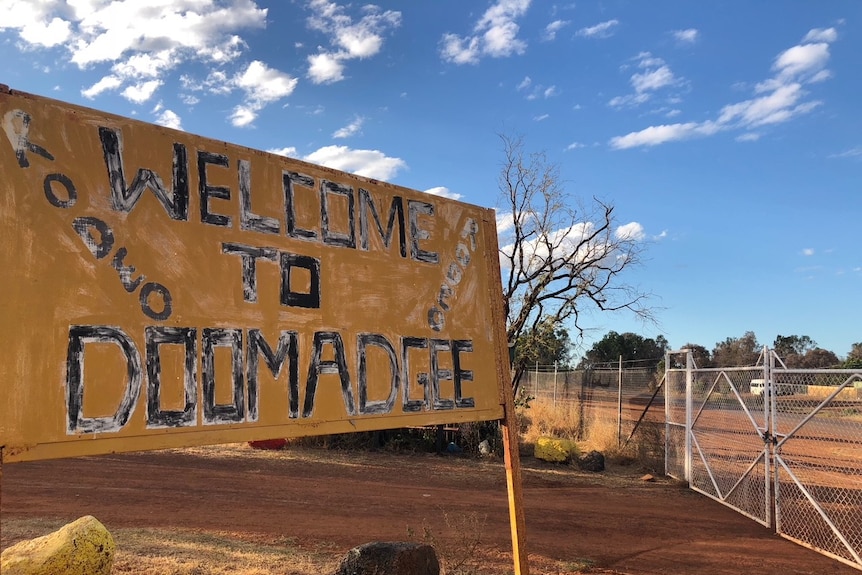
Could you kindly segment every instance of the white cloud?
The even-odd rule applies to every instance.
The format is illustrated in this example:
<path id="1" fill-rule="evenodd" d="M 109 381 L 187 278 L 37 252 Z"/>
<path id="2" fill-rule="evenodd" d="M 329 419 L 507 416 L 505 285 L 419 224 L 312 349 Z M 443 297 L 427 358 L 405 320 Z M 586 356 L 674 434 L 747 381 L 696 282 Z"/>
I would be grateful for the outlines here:
<path id="1" fill-rule="evenodd" d="M 719 126 L 713 122 L 700 123 L 690 122 L 665 125 L 651 126 L 640 131 L 612 138 L 610 142 L 611 147 L 615 149 L 624 149 L 642 146 L 653 146 L 667 142 L 688 139 L 699 136 L 704 136 L 714 134 L 719 130 Z"/>
<path id="2" fill-rule="evenodd" d="M 142 2 L 127 0 L 79 0 L 62 2 L 55 0 L 4 0 L 0 5 L 0 28 L 18 31 L 20 49 L 48 46 L 62 46 L 66 60 L 82 69 L 95 69 L 103 77 L 81 92 L 86 98 L 95 98 L 107 91 L 116 91 L 133 103 L 140 104 L 152 99 L 178 69 L 204 69 L 205 81 L 184 74 L 179 78 L 186 90 L 225 94 L 240 89 L 246 98 L 234 106 L 233 121 L 242 125 L 250 123 L 263 106 L 291 93 L 296 80 L 254 62 L 242 68 L 236 64 L 248 47 L 240 33 L 266 27 L 268 9 L 259 7 L 254 0 L 149 0 Z M 264 72 L 268 77 L 254 76 Z"/>
<path id="3" fill-rule="evenodd" d="M 294 157 L 292 158 L 298 157 L 298 153 L 296 148 L 291 146 L 292 147 L 277 148 L 266 150 L 271 153 L 287 157 Z"/>
<path id="4" fill-rule="evenodd" d="M 149 100 L 161 84 L 161 80 L 151 80 L 149 81 L 126 87 L 121 93 L 122 96 L 134 103 L 140 104 Z"/>
<path id="5" fill-rule="evenodd" d="M 245 127 L 251 125 L 257 116 L 257 110 L 253 108 L 243 105 L 237 105 L 233 110 L 230 116 L 231 124 L 236 127 Z"/>
<path id="6" fill-rule="evenodd" d="M 109 75 L 102 78 L 100 80 L 90 87 L 81 91 L 82 96 L 89 99 L 93 99 L 94 98 L 103 92 L 116 89 L 122 85 L 123 81 L 119 77 Z"/>
<path id="7" fill-rule="evenodd" d="M 682 43 L 687 43 L 691 44 L 697 41 L 699 34 L 699 30 L 692 28 L 688 28 L 690 29 L 678 30 L 673 31 L 673 35 L 678 42 Z"/>
<path id="8" fill-rule="evenodd" d="M 371 58 L 382 50 L 385 35 L 390 29 L 398 28 L 401 23 L 401 12 L 390 10 L 384 11 L 371 3 L 362 7 L 363 16 L 357 22 L 345 12 L 351 5 L 342 6 L 327 0 L 311 0 L 308 6 L 312 14 L 307 20 L 309 29 L 323 33 L 328 36 L 330 47 L 320 47 L 318 53 L 308 57 L 308 75 L 314 84 L 332 83 L 344 79 L 345 63 L 351 60 Z"/>
<path id="9" fill-rule="evenodd" d="M 351 149 L 345 146 L 337 146 L 333 145 L 321 148 L 303 158 L 309 162 L 379 180 L 390 180 L 402 169 L 408 167 L 402 159 L 389 157 L 377 150 Z"/>
<path id="10" fill-rule="evenodd" d="M 570 24 L 570 21 L 560 20 L 555 20 L 547 25 L 544 30 L 542 37 L 543 40 L 548 41 L 552 41 L 556 38 L 556 34 L 562 29 Z"/>
<path id="11" fill-rule="evenodd" d="M 839 153 L 828 156 L 834 158 L 862 158 L 862 146 L 857 146 Z"/>
<path id="12" fill-rule="evenodd" d="M 828 42 L 838 37 L 833 29 L 814 29 L 807 34 L 803 43 L 791 47 L 778 55 L 772 65 L 773 76 L 755 86 L 755 97 L 722 107 L 716 120 L 711 120 L 654 126 L 611 139 L 609 143 L 612 148 L 621 149 L 643 146 L 652 146 L 668 142 L 712 135 L 720 131 L 731 130 L 744 130 L 743 134 L 736 138 L 740 141 L 753 141 L 761 136 L 751 129 L 783 123 L 807 113 L 821 105 L 821 101 L 807 99 L 808 93 L 804 86 L 829 79 L 831 73 L 826 68 L 830 55 Z M 639 78 L 639 86 L 650 86 L 663 84 L 666 80 L 660 75 Z"/>
<path id="13" fill-rule="evenodd" d="M 838 36 L 835 28 L 824 29 L 816 28 L 809 31 L 804 38 L 802 42 L 825 42 L 830 43 L 836 41 Z"/>
<path id="14" fill-rule="evenodd" d="M 579 222 L 568 228 L 559 229 L 538 237 L 523 241 L 520 247 L 524 255 L 524 268 L 529 269 L 546 264 L 549 259 L 560 260 L 574 256 L 576 260 L 600 257 L 604 259 L 613 259 L 622 255 L 612 250 L 609 243 L 614 240 L 597 238 L 592 240 L 587 239 L 596 231 L 594 222 Z M 616 241 L 637 242 L 644 240 L 646 236 L 642 226 L 635 221 L 615 228 L 614 237 Z M 497 214 L 498 236 L 502 239 L 501 243 L 511 241 L 510 233 L 514 226 L 511 213 Z M 505 268 L 509 266 L 510 262 L 506 254 L 513 254 L 514 243 L 505 243 L 501 249 L 501 267 Z M 548 245 L 553 246 L 553 253 L 549 252 Z"/>
<path id="15" fill-rule="evenodd" d="M 347 138 L 360 133 L 362 125 L 363 125 L 365 118 L 357 116 L 353 121 L 346 126 L 339 129 L 333 133 L 333 138 Z"/>
<path id="16" fill-rule="evenodd" d="M 815 250 L 812 248 L 804 248 L 801 253 L 805 256 L 812 256 L 815 254 Z"/>
<path id="17" fill-rule="evenodd" d="M 539 122 L 547 119 L 551 116 L 550 115 L 546 113 L 547 114 L 543 114 L 533 117 L 533 121 Z"/>
<path id="18" fill-rule="evenodd" d="M 321 53 L 309 56 L 308 61 L 309 65 L 308 74 L 313 83 L 318 84 L 334 83 L 345 79 L 343 74 L 345 67 L 340 58 L 334 54 Z"/>
<path id="19" fill-rule="evenodd" d="M 174 111 L 167 109 L 162 111 L 156 118 L 155 123 L 159 125 L 179 130 L 182 130 L 181 119 Z"/>
<path id="20" fill-rule="evenodd" d="M 497 0 L 474 25 L 473 34 L 464 37 L 451 33 L 444 33 L 440 42 L 440 53 L 443 60 L 458 65 L 478 63 L 482 56 L 498 58 L 524 53 L 527 43 L 517 37 L 519 30 L 518 19 L 524 15 L 530 6 L 531 0 Z"/>
<path id="21" fill-rule="evenodd" d="M 495 216 L 498 236 L 505 236 L 508 232 L 514 228 L 514 220 L 512 212 L 497 212 Z"/>
<path id="22" fill-rule="evenodd" d="M 673 85 L 676 81 L 672 72 L 669 67 L 665 65 L 653 70 L 639 74 L 634 74 L 630 80 L 637 93 L 641 93 L 652 90 L 657 90 L 666 86 Z"/>
<path id="23" fill-rule="evenodd" d="M 645 233 L 642 225 L 637 222 L 630 222 L 630 223 L 619 226 L 615 229 L 614 233 L 617 239 L 622 240 L 630 240 L 639 241 L 645 239 Z"/>
<path id="24" fill-rule="evenodd" d="M 581 28 L 576 34 L 579 36 L 594 38 L 606 38 L 612 36 L 614 28 L 619 24 L 619 20 L 613 19 L 595 25 L 590 27 Z"/>
<path id="25" fill-rule="evenodd" d="M 560 92 L 556 85 L 546 86 L 539 84 L 533 85 L 531 78 L 528 76 L 521 81 L 516 88 L 517 91 L 526 91 L 526 95 L 525 97 L 527 100 L 546 99 L 558 96 Z"/>
<path id="26" fill-rule="evenodd" d="M 299 81 L 289 75 L 269 67 L 261 61 L 252 61 L 245 70 L 237 74 L 230 83 L 245 92 L 245 98 L 243 103 L 235 108 L 231 118 L 232 124 L 237 127 L 248 126 L 256 119 L 258 112 L 268 104 L 290 95 Z"/>
<path id="27" fill-rule="evenodd" d="M 586 147 L 585 146 L 585 144 L 578 142 L 574 142 L 570 144 L 565 148 L 568 151 Z"/>
<path id="28" fill-rule="evenodd" d="M 451 191 L 448 187 L 438 186 L 425 190 L 425 194 L 426 193 L 455 200 L 459 200 L 463 197 L 462 195 Z"/>
<path id="29" fill-rule="evenodd" d="M 650 52 L 641 52 L 633 59 L 637 61 L 637 67 L 643 71 L 634 73 L 630 78 L 630 82 L 635 91 L 633 94 L 614 97 L 607 103 L 612 107 L 635 107 L 648 101 L 651 97 L 651 93 L 665 88 L 679 85 L 684 81 L 675 76 L 668 65 L 660 58 L 654 57 Z"/>

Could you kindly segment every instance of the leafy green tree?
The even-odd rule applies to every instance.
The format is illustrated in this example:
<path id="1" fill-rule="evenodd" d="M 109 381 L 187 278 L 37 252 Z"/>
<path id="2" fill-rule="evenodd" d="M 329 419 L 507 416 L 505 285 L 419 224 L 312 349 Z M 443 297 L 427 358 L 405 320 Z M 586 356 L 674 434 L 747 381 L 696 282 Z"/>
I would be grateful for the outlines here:
<path id="1" fill-rule="evenodd" d="M 762 349 L 753 331 L 747 331 L 742 337 L 736 338 L 727 337 L 725 341 L 716 343 L 712 353 L 712 364 L 716 367 L 751 366 L 755 365 L 760 356 Z"/>
<path id="2" fill-rule="evenodd" d="M 784 362 L 787 367 L 802 367 L 806 354 L 817 348 L 817 342 L 806 335 L 801 336 L 795 335 L 786 336 L 778 335 L 775 339 L 773 345 L 773 349 L 776 353 Z"/>
<path id="3" fill-rule="evenodd" d="M 709 350 L 703 346 L 698 344 L 688 343 L 681 347 L 681 349 L 687 349 L 691 350 L 696 367 L 701 368 L 712 367 L 712 359 Z M 680 367 L 686 367 L 683 363 Z"/>
<path id="4" fill-rule="evenodd" d="M 568 368 L 571 346 L 568 331 L 560 325 L 555 323 L 552 317 L 546 317 L 533 328 L 533 329 L 521 335 L 515 343 L 513 362 L 517 369 L 524 370 L 535 364 L 546 366 L 557 364 L 562 369 Z"/>
<path id="5" fill-rule="evenodd" d="M 841 363 L 834 352 L 817 347 L 807 351 L 801 358 L 797 367 L 808 369 L 838 367 Z"/>
<path id="6" fill-rule="evenodd" d="M 668 343 L 665 337 L 660 335 L 653 339 L 628 332 L 621 334 L 611 330 L 587 352 L 580 363 L 581 367 L 605 363 L 617 363 L 622 355 L 622 361 L 639 361 L 639 367 L 654 368 L 664 359 L 664 355 L 668 348 Z"/>
<path id="7" fill-rule="evenodd" d="M 862 341 L 852 344 L 851 349 L 842 365 L 843 368 L 852 369 L 862 369 Z"/>

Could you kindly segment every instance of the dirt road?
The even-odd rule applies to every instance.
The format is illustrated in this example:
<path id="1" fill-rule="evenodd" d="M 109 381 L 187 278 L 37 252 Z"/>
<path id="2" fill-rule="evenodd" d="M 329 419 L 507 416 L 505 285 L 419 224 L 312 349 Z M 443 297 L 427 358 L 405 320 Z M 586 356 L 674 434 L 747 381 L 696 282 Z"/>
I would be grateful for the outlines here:
<path id="1" fill-rule="evenodd" d="M 437 455 L 403 455 L 305 450 L 266 452 L 241 445 L 4 465 L 2 480 L 2 520 L 39 517 L 71 520 L 90 513 L 109 527 L 187 528 L 225 532 L 261 540 L 289 537 L 309 546 L 329 543 L 337 555 L 356 545 L 375 540 L 406 540 L 409 532 L 421 535 L 428 529 L 442 545 L 455 545 L 478 532 L 485 567 L 496 573 L 511 571 L 510 541 L 504 472 L 500 461 L 485 462 Z M 642 483 L 638 469 L 617 468 L 598 476 L 525 458 L 524 483 L 528 551 L 539 572 L 565 572 L 568 566 L 589 559 L 596 567 L 626 574 L 859 574 L 854 569 L 796 545 L 711 500 L 665 480 Z"/>

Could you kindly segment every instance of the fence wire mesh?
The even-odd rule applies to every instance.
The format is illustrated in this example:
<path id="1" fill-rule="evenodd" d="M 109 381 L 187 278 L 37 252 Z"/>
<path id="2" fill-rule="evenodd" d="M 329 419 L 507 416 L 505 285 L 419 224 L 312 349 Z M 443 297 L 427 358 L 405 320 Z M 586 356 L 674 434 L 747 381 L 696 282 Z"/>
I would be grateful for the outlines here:
<path id="1" fill-rule="evenodd" d="M 665 414 L 661 394 L 656 392 L 662 380 L 662 374 L 653 369 L 633 368 L 604 368 L 581 370 L 554 370 L 553 366 L 541 366 L 525 373 L 520 386 L 520 395 L 547 404 L 577 410 L 579 423 L 578 439 L 585 439 L 591 431 L 591 425 L 615 428 L 619 445 L 624 444 L 631 436 L 635 441 L 642 433 L 655 433 L 657 427 L 659 436 L 651 439 L 657 447 L 656 457 L 661 461 L 664 445 L 663 426 Z"/>
<path id="2" fill-rule="evenodd" d="M 779 534 L 862 570 L 862 373 L 858 370 L 830 369 L 787 369 L 770 350 L 764 350 L 762 365 L 748 368 L 706 368 L 668 369 L 665 393 L 667 420 L 666 467 L 670 475 L 688 480 L 691 487 L 732 507 L 766 525 L 773 525 Z"/>
<path id="3" fill-rule="evenodd" d="M 783 536 L 804 543 L 862 569 L 862 448 L 862 374 L 848 370 L 813 371 L 775 369 L 773 375 L 775 393 L 774 402 L 776 529 Z"/>

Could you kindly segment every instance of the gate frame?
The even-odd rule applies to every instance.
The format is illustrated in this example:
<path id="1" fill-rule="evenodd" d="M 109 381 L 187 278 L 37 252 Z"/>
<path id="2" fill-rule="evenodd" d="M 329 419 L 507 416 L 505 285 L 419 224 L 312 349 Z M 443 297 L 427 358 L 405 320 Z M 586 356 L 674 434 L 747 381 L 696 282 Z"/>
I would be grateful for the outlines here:
<path id="1" fill-rule="evenodd" d="M 862 371 L 833 369 L 789 369 L 774 351 L 765 346 L 754 366 L 747 368 L 697 368 L 690 349 L 668 351 L 665 356 L 666 373 L 665 400 L 665 440 L 666 450 L 665 471 L 667 475 L 686 481 L 691 489 L 725 505 L 772 529 L 781 537 L 862 571 L 862 552 L 856 550 L 836 526 L 819 502 L 783 459 L 781 449 L 788 442 L 849 385 L 862 379 Z M 723 497 L 694 434 L 693 427 L 704 407 L 693 417 L 693 376 L 695 371 L 714 372 L 718 374 L 704 398 L 709 398 L 720 378 L 724 377 L 751 422 L 755 422 L 734 384 L 726 375 L 726 371 L 751 370 L 762 365 L 764 388 L 764 427 L 755 424 L 755 429 L 764 441 L 764 450 Z M 809 412 L 787 433 L 778 432 L 778 406 L 774 375 L 784 373 L 790 374 L 821 373 L 846 373 L 846 380 Z M 779 473 L 782 469 L 845 548 L 853 561 L 783 532 L 782 523 Z M 684 477 L 677 477 L 668 467 L 668 456 L 672 447 L 670 429 L 684 425 L 672 420 L 670 399 L 671 373 L 685 373 Z M 762 458 L 764 462 L 764 481 L 766 522 L 724 501 L 730 495 Z M 697 447 L 700 458 L 719 497 L 692 485 L 692 473 L 693 447 Z M 671 368 L 671 355 L 682 355 L 686 357 L 686 368 Z"/>

